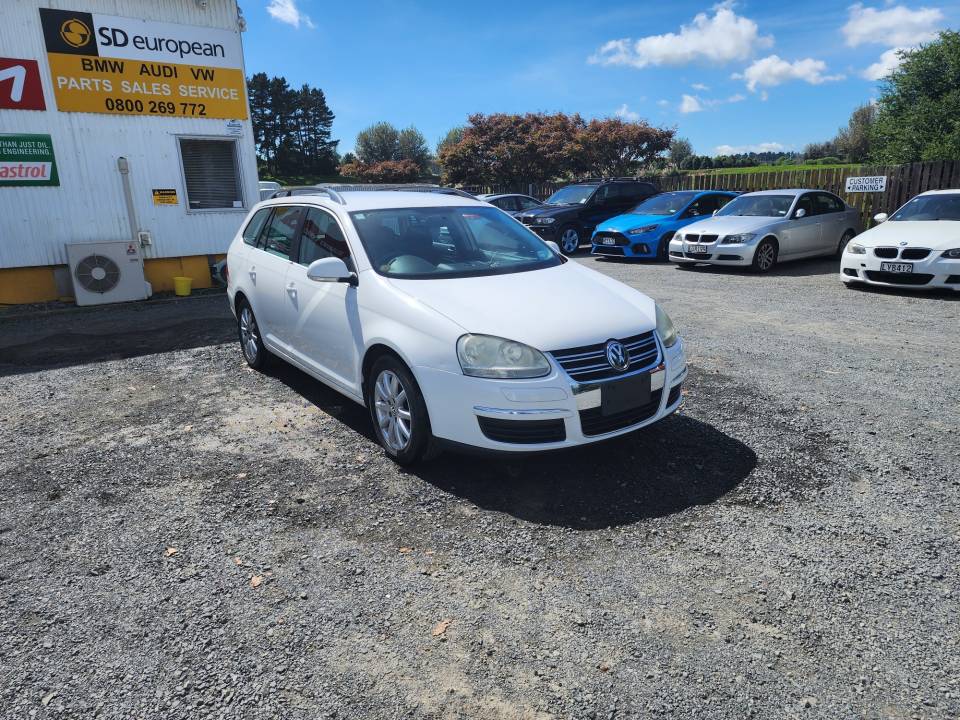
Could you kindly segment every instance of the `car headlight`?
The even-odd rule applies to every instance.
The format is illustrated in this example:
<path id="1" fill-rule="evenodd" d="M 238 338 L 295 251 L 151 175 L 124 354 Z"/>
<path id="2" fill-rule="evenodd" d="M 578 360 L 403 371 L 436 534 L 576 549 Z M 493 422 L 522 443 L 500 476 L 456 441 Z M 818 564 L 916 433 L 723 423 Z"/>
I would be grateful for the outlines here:
<path id="1" fill-rule="evenodd" d="M 734 234 L 725 236 L 721 241 L 721 244 L 744 244 L 750 242 L 755 236 L 755 234 Z"/>
<path id="2" fill-rule="evenodd" d="M 955 259 L 960 259 L 960 248 L 954 248 L 946 250 L 942 253 L 942 257 L 946 258 Z"/>
<path id="3" fill-rule="evenodd" d="M 628 235 L 638 235 L 646 233 L 655 231 L 659 226 L 655 224 L 651 225 L 629 229 L 627 232 Z"/>
<path id="4" fill-rule="evenodd" d="M 540 225 L 549 225 L 555 223 L 556 219 L 552 217 L 536 217 L 534 220 L 535 224 Z"/>
<path id="5" fill-rule="evenodd" d="M 459 338 L 457 344 L 457 352 L 462 371 L 466 375 L 475 377 L 511 379 L 543 377 L 551 371 L 549 362 L 543 353 L 527 345 L 495 336 L 475 334 L 466 334 Z"/>
<path id="6" fill-rule="evenodd" d="M 846 249 L 846 252 L 856 255 L 866 255 L 866 250 L 864 246 L 857 244 L 849 244 Z"/>
<path id="7" fill-rule="evenodd" d="M 665 311 L 657 304 L 656 307 L 656 328 L 659 336 L 664 347 L 669 348 L 675 345 L 679 337 L 671 320 Z"/>

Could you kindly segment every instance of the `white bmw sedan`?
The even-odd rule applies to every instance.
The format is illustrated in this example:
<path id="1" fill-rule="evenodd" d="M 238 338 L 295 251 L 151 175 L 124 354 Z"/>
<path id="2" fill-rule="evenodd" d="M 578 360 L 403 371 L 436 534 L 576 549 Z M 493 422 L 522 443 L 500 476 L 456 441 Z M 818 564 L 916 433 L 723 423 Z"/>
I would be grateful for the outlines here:
<path id="1" fill-rule="evenodd" d="M 510 452 L 548 450 L 581 445 L 626 433 L 658 421 L 678 409 L 686 367 L 683 346 L 668 317 L 648 296 L 564 257 L 529 230 L 489 204 L 459 196 L 410 192 L 337 192 L 321 189 L 318 194 L 272 199 L 256 205 L 228 250 L 228 297 L 237 319 L 242 352 L 248 364 L 259 369 L 270 354 L 283 359 L 369 409 L 377 439 L 391 458 L 402 464 L 417 462 L 444 445 Z M 577 298 L 557 312 L 558 297 Z"/>
<path id="2" fill-rule="evenodd" d="M 847 244 L 862 228 L 858 211 L 830 192 L 817 190 L 790 189 L 746 193 L 729 202 L 711 217 L 694 223 L 674 235 L 669 248 L 669 259 L 681 265 L 691 265 L 699 263 L 752 267 L 756 272 L 768 272 L 779 262 L 819 256 L 839 256 Z"/>
<path id="3" fill-rule="evenodd" d="M 841 260 L 840 278 L 849 286 L 864 284 L 904 288 L 945 288 L 960 292 L 960 190 L 941 190 L 926 192 L 911 199 L 888 219 L 884 213 L 874 217 L 879 224 L 864 233 L 848 246 Z"/>

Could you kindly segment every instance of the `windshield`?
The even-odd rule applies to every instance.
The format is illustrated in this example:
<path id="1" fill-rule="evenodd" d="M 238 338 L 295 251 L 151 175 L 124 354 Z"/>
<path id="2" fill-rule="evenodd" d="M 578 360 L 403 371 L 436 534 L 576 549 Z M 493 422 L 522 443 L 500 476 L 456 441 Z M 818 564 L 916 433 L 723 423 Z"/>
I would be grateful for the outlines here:
<path id="1" fill-rule="evenodd" d="M 549 205 L 576 204 L 584 204 L 598 187 L 594 185 L 572 185 L 559 189 L 544 202 Z"/>
<path id="2" fill-rule="evenodd" d="M 944 194 L 940 195 L 919 196 L 914 198 L 898 210 L 889 220 L 895 221 L 932 221 L 941 220 L 960 221 L 960 194 Z"/>
<path id="3" fill-rule="evenodd" d="M 630 213 L 640 215 L 672 215 L 677 213 L 685 207 L 697 194 L 696 192 L 673 192 L 655 196 L 639 204 Z"/>
<path id="4" fill-rule="evenodd" d="M 755 195 L 751 196 L 741 196 L 731 201 L 718 211 L 717 216 L 747 216 L 770 217 L 785 217 L 794 201 L 795 195 Z"/>
<path id="5" fill-rule="evenodd" d="M 419 207 L 362 211 L 350 213 L 372 267 L 379 274 L 394 278 L 429 279 L 469 277 L 523 272 L 557 266 L 563 262 L 541 239 L 502 211 L 489 207 Z"/>

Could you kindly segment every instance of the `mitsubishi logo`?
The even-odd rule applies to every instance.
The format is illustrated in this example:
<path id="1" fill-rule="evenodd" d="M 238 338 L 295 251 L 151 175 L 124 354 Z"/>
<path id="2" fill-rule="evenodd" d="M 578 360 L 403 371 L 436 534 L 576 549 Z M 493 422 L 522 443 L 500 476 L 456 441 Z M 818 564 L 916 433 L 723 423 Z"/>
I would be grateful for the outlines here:
<path id="1" fill-rule="evenodd" d="M 629 368 L 630 362 L 627 352 L 622 343 L 616 340 L 611 340 L 606 344 L 605 353 L 609 365 L 614 369 L 621 372 L 625 371 Z"/>

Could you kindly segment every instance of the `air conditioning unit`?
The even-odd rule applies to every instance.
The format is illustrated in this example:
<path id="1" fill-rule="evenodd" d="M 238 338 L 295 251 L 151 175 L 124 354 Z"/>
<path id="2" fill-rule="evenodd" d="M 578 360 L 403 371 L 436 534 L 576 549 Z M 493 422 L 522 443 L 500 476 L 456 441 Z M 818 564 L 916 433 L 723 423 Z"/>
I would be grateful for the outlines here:
<path id="1" fill-rule="evenodd" d="M 132 242 L 103 242 L 103 243 L 66 244 L 67 257 L 77 305 L 93 305 L 147 299 L 152 293 L 152 288 L 145 278 L 139 244 Z"/>

